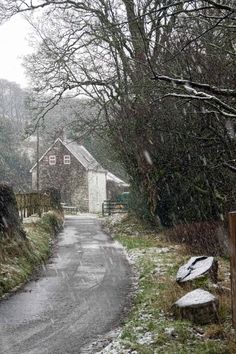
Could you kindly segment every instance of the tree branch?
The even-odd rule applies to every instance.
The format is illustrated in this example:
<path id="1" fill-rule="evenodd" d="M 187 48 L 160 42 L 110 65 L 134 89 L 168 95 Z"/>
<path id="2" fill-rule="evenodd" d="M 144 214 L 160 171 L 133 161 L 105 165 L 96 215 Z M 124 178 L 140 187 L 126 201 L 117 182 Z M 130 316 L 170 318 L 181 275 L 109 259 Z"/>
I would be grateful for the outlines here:
<path id="1" fill-rule="evenodd" d="M 220 88 L 206 84 L 196 82 L 189 80 L 174 78 L 162 75 L 156 74 L 155 75 L 152 79 L 152 80 L 156 80 L 165 81 L 174 84 L 178 86 L 186 87 L 186 85 L 193 88 L 202 89 L 213 94 L 217 94 L 228 97 L 236 97 L 236 90 L 228 89 L 224 88 Z"/>

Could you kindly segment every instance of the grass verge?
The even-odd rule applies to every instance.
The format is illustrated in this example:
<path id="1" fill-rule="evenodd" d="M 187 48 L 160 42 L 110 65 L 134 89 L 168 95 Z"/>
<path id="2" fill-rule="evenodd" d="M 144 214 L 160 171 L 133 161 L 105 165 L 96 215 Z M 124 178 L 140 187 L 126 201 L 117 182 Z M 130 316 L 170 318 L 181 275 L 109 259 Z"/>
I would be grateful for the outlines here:
<path id="1" fill-rule="evenodd" d="M 135 263 L 138 276 L 138 289 L 131 312 L 116 343 L 109 347 L 108 351 L 104 350 L 100 353 L 107 353 L 111 352 L 121 354 L 125 353 L 154 354 L 160 353 L 167 354 L 221 354 L 226 353 L 231 354 L 236 353 L 236 338 L 231 326 L 230 292 L 222 290 L 229 288 L 229 262 L 222 258 L 218 257 L 219 267 L 219 288 L 215 287 L 207 277 L 200 278 L 186 287 L 179 286 L 175 280 L 176 273 L 180 265 L 184 264 L 191 255 L 187 253 L 184 245 L 176 245 L 172 243 L 168 243 L 163 235 L 158 233 L 129 216 L 128 218 L 116 223 L 108 222 L 106 226 L 116 240 L 120 241 L 126 248 L 130 259 Z M 173 316 L 171 307 L 174 302 L 189 291 L 199 287 L 208 290 L 217 295 L 220 302 L 219 323 L 200 326 L 187 321 L 176 320 Z"/>
<path id="2" fill-rule="evenodd" d="M 6 237 L 0 239 L 0 297 L 7 293 L 16 289 L 29 279 L 35 269 L 49 257 L 54 236 L 63 224 L 63 219 L 62 215 L 51 210 L 50 212 L 46 213 L 39 219 L 37 221 L 24 224 L 24 228 L 26 232 L 26 239 L 15 237 L 10 238 Z"/>

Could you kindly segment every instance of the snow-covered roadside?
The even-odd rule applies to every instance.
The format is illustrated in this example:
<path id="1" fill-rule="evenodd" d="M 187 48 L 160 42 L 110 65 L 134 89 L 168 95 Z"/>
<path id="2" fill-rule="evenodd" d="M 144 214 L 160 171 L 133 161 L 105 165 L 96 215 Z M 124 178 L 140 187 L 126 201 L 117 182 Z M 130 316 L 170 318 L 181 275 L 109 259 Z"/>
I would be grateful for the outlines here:
<path id="1" fill-rule="evenodd" d="M 99 336 L 96 340 L 89 345 L 84 347 L 81 351 L 81 354 L 92 354 L 90 353 L 99 354 L 128 354 L 130 353 L 135 354 L 137 351 L 132 351 L 125 349 L 124 345 L 122 342 L 122 336 L 123 328 L 119 327 L 103 335 Z M 136 265 L 137 259 L 142 255 L 138 252 L 129 251 L 119 243 L 120 247 L 122 248 L 125 255 L 132 268 L 132 275 L 133 273 L 132 281 L 133 285 L 132 288 L 132 292 L 130 295 L 130 302 L 138 292 L 138 287 L 139 271 Z M 113 237 L 111 232 L 111 228 L 118 224 L 122 222 L 122 219 L 126 217 L 126 214 L 114 214 L 106 219 L 106 224 L 109 224 L 109 229 L 104 223 L 104 231 L 108 233 Z"/>
<path id="2" fill-rule="evenodd" d="M 3 240 L 0 249 L 5 254 L 0 260 L 0 295 L 1 299 L 6 298 L 11 294 L 15 292 L 23 286 L 33 275 L 39 266 L 47 260 L 50 255 L 51 249 L 55 240 L 54 238 L 58 231 L 63 226 L 63 216 L 59 213 L 55 211 L 50 211 L 43 214 L 41 218 L 34 216 L 24 219 L 24 229 L 26 233 L 26 239 L 21 239 L 7 238 Z"/>
<path id="3" fill-rule="evenodd" d="M 144 255 L 150 257 L 155 261 L 156 267 L 155 272 L 157 273 L 154 275 L 161 275 L 163 271 L 164 264 L 156 258 L 157 254 L 166 253 L 170 251 L 170 249 L 166 247 L 160 248 L 151 248 L 142 250 L 138 249 L 128 250 L 126 248 L 126 254 L 129 261 L 134 267 L 136 270 L 136 295 L 143 290 L 138 287 L 138 283 L 140 262 Z M 125 330 L 125 326 L 117 330 L 111 337 L 112 341 L 101 350 L 94 352 L 97 354 L 139 354 L 136 350 L 131 349 L 127 349 L 128 342 L 122 339 L 122 335 Z M 133 327 L 134 333 L 137 338 L 137 342 L 142 345 L 144 344 L 148 345 L 153 343 L 154 340 L 153 333 L 149 331 L 147 332 L 144 326 Z M 139 312 L 139 318 L 143 324 L 152 318 L 152 314 L 146 311 L 145 307 L 140 307 Z"/>
<path id="4" fill-rule="evenodd" d="M 92 354 L 90 353 L 99 354 L 137 354 L 138 352 L 130 348 L 126 349 L 129 345 L 127 341 L 123 339 L 123 334 L 126 328 L 125 324 L 124 326 L 116 329 L 99 338 L 90 345 L 82 350 L 81 354 Z M 139 288 L 140 264 L 143 257 L 151 257 L 156 265 L 155 273 L 162 274 L 162 270 L 164 266 L 156 257 L 157 255 L 169 252 L 171 248 L 165 247 L 153 247 L 141 249 L 128 249 L 122 246 L 125 254 L 133 270 L 133 292 L 131 295 L 132 299 L 143 290 Z M 153 333 L 146 331 L 144 327 L 140 326 L 133 329 L 137 338 L 137 342 L 141 344 L 153 344 Z M 108 221 L 109 225 L 109 229 L 105 227 L 106 231 L 111 233 L 113 227 L 122 222 L 122 219 L 127 216 L 123 214 L 115 214 L 109 218 Z M 141 306 L 139 316 L 140 321 L 144 323 L 152 318 L 152 314 L 149 313 Z"/>
<path id="5" fill-rule="evenodd" d="M 124 251 L 134 270 L 135 295 L 133 299 L 133 306 L 123 327 L 117 329 L 99 338 L 82 352 L 82 354 L 138 354 L 142 353 L 153 354 L 165 354 L 188 353 L 199 354 L 212 353 L 216 354 L 229 353 L 236 353 L 236 340 L 229 330 L 230 326 L 227 315 L 230 309 L 229 298 L 222 295 L 221 301 L 225 315 L 222 319 L 222 323 L 199 326 L 187 321 L 180 321 L 174 318 L 171 308 L 175 301 L 184 295 L 187 290 L 176 283 L 176 275 L 180 265 L 184 264 L 189 256 L 182 245 L 174 245 L 167 242 L 162 234 L 141 224 L 138 220 L 129 216 L 117 215 L 108 219 L 106 231 L 125 246 Z M 227 260 L 219 259 L 221 274 L 225 274 L 229 267 Z M 201 285 L 206 291 L 211 284 L 202 280 Z M 191 288 L 199 287 L 199 284 L 191 284 Z"/>

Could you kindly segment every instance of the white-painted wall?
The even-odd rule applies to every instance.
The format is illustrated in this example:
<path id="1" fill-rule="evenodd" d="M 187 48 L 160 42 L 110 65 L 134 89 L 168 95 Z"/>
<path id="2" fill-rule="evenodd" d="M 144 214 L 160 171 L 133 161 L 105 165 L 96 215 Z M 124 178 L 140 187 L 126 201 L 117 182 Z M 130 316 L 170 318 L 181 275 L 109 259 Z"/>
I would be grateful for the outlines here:
<path id="1" fill-rule="evenodd" d="M 37 170 L 35 167 L 32 172 L 32 190 L 36 190 L 37 188 Z"/>
<path id="2" fill-rule="evenodd" d="M 102 204 L 105 199 L 106 201 L 106 172 L 105 172 L 88 171 L 88 181 L 89 201 L 89 212 L 94 213 L 98 213 L 102 211 Z"/>

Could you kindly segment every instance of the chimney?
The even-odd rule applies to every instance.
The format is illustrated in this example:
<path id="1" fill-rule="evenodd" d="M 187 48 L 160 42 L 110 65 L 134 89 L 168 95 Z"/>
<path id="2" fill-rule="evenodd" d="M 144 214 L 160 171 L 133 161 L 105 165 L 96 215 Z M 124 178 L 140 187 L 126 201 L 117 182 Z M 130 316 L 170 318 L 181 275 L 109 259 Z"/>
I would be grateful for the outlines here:
<path id="1" fill-rule="evenodd" d="M 57 137 L 61 139 L 63 141 L 67 140 L 66 139 L 66 137 L 64 127 L 58 130 Z"/>

